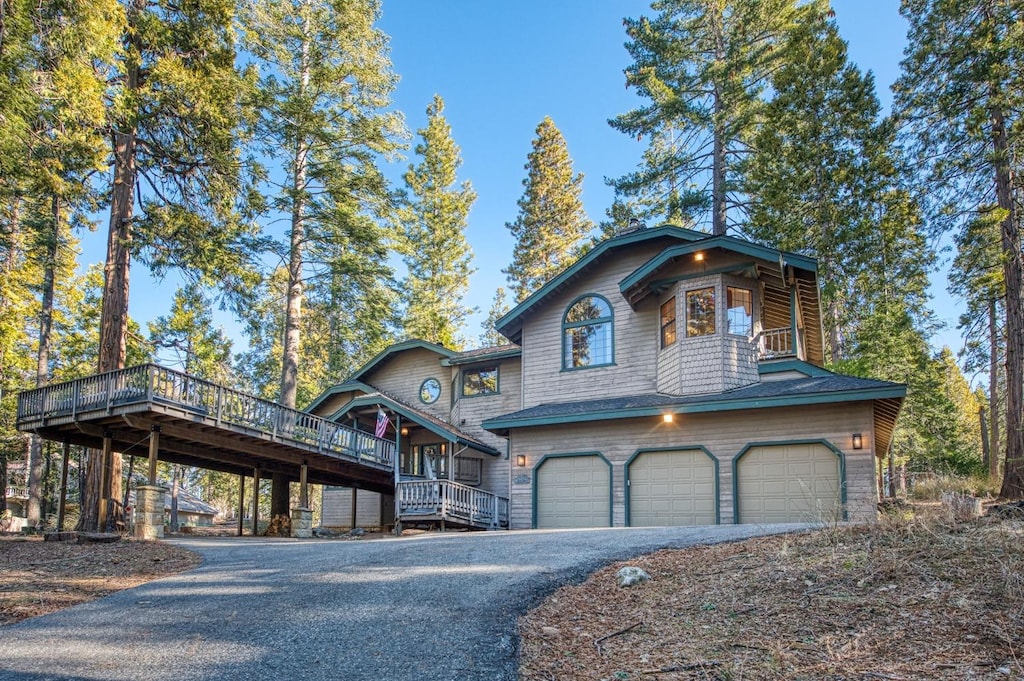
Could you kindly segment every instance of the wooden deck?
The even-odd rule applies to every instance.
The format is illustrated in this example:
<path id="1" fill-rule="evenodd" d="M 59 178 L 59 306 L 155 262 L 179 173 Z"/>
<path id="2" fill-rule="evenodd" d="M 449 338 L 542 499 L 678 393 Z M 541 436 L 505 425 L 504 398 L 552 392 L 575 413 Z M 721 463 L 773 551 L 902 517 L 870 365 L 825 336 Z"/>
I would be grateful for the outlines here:
<path id="1" fill-rule="evenodd" d="M 509 504 L 508 499 L 480 489 L 446 480 L 399 481 L 397 493 L 399 518 L 403 523 L 426 522 L 457 525 L 479 529 L 507 529 L 509 525 Z"/>
<path id="2" fill-rule="evenodd" d="M 258 467 L 262 475 L 279 474 L 298 481 L 302 463 L 307 463 L 309 483 L 350 486 L 390 494 L 394 492 L 395 443 L 336 423 L 164 367 L 147 364 L 27 391 L 18 396 L 17 429 L 36 433 L 45 439 L 101 448 L 105 437 L 111 438 L 114 447 L 125 455 L 148 456 L 147 443 L 151 432 L 159 430 L 159 460 L 249 476 Z"/>

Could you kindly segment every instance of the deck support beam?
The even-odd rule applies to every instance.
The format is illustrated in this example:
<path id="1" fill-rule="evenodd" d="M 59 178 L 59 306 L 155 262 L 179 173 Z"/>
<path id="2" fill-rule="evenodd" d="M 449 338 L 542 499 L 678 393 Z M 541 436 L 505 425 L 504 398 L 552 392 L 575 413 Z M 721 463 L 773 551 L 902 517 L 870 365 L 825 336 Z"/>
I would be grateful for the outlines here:
<path id="1" fill-rule="evenodd" d="M 302 508 L 309 508 L 308 499 L 308 486 L 307 482 L 308 474 L 308 463 L 304 460 L 300 468 L 300 476 L 299 483 L 300 487 L 299 494 L 299 506 Z"/>
<path id="2" fill-rule="evenodd" d="M 159 425 L 153 424 L 151 428 L 149 439 L 148 477 L 148 485 L 157 485 L 157 466 L 159 450 L 159 443 L 161 428 Z"/>
<path id="3" fill-rule="evenodd" d="M 239 487 L 238 508 L 237 531 L 237 536 L 241 537 L 243 535 L 244 513 L 245 509 L 244 504 L 246 475 L 239 475 Z"/>
<path id="4" fill-rule="evenodd" d="M 252 536 L 258 536 L 258 521 L 259 501 L 260 479 L 260 469 L 256 466 L 253 473 L 254 480 L 253 495 L 252 531 Z"/>

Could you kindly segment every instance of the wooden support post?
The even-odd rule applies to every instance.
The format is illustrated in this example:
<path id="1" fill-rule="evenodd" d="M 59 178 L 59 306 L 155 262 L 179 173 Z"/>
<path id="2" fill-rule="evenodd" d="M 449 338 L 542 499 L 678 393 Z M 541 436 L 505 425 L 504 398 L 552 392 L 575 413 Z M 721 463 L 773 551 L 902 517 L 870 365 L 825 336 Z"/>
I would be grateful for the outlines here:
<path id="1" fill-rule="evenodd" d="M 305 509 L 309 509 L 308 498 L 308 486 L 307 482 L 308 470 L 308 464 L 304 461 L 300 468 L 299 493 L 299 507 Z"/>
<path id="2" fill-rule="evenodd" d="M 161 430 L 159 425 L 152 425 L 149 443 L 148 474 L 148 485 L 157 485 L 157 466 L 160 434 Z"/>
<path id="3" fill-rule="evenodd" d="M 240 488 L 239 489 L 238 508 L 237 531 L 237 536 L 243 536 L 244 513 L 245 507 L 244 508 L 245 483 L 246 477 L 243 475 L 239 475 Z"/>
<path id="4" fill-rule="evenodd" d="M 252 536 L 258 536 L 258 520 L 259 498 L 260 476 L 260 471 L 258 467 L 254 469 L 253 507 L 252 520 Z"/>
<path id="5" fill-rule="evenodd" d="M 58 533 L 63 530 L 63 526 L 65 514 L 65 510 L 68 474 L 69 470 L 70 449 L 71 445 L 68 441 L 63 444 L 63 454 L 58 501 L 56 529 Z"/>
<path id="6" fill-rule="evenodd" d="M 350 529 L 354 529 L 357 525 L 357 488 L 353 487 L 351 489 L 351 520 Z"/>
<path id="7" fill-rule="evenodd" d="M 98 507 L 97 528 L 101 533 L 106 531 L 110 490 L 109 470 L 112 464 L 112 439 L 110 431 L 105 431 L 103 437 L 102 444 L 100 468 L 101 472 L 100 485 L 100 497 Z"/>

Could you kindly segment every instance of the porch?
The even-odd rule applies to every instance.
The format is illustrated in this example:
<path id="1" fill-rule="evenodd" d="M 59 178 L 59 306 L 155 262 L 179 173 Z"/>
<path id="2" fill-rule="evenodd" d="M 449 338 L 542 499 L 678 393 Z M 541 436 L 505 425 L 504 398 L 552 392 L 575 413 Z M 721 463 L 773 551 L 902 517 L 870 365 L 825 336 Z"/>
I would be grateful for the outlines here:
<path id="1" fill-rule="evenodd" d="M 399 520 L 404 523 L 427 522 L 437 523 L 443 529 L 450 525 L 489 530 L 509 528 L 509 499 L 484 490 L 448 480 L 433 480 L 403 480 L 397 484 L 396 495 Z"/>

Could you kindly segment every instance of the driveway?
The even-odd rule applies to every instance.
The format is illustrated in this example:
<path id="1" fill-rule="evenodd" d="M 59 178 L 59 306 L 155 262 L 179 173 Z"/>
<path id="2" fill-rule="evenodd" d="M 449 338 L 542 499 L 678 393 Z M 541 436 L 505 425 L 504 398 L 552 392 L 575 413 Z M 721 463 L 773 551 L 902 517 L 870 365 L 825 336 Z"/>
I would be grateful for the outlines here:
<path id="1" fill-rule="evenodd" d="M 515 620 L 561 584 L 577 582 L 602 565 L 662 548 L 731 541 L 757 535 L 793 530 L 800 526 L 739 526 L 433 534 L 375 541 L 232 539 L 195 539 L 174 541 L 203 555 L 204 565 L 193 571 L 140 586 L 81 606 L 0 629 L 0 677 L 3 681 L 47 679 L 169 681 L 204 680 L 369 680 L 373 681 L 510 680 L 517 678 Z"/>

